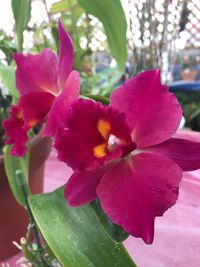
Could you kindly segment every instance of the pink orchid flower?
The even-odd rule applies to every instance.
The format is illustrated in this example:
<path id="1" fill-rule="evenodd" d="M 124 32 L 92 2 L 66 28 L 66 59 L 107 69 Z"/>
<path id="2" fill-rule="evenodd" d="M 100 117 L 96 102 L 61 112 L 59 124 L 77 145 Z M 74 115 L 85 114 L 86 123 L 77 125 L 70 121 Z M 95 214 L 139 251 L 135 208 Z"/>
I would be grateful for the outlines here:
<path id="1" fill-rule="evenodd" d="M 16 85 L 20 95 L 17 105 L 12 106 L 9 118 L 3 121 L 3 125 L 5 129 L 5 133 L 9 136 L 5 144 L 14 144 L 11 153 L 15 156 L 24 156 L 27 150 L 26 145 L 29 139 L 27 132 L 33 127 L 45 121 L 47 121 L 44 134 L 50 136 L 55 136 L 63 127 L 64 119 L 61 107 L 67 105 L 73 100 L 78 98 L 80 86 L 79 75 L 78 71 L 72 71 L 73 63 L 73 45 L 70 37 L 64 29 L 61 22 L 59 22 L 60 53 L 58 59 L 56 56 L 49 48 L 45 48 L 39 55 L 24 55 L 20 53 L 14 54 L 14 59 L 17 65 L 16 74 Z"/>
<path id="2" fill-rule="evenodd" d="M 172 137 L 179 125 L 182 115 L 182 110 L 175 96 L 169 92 L 167 86 L 161 84 L 159 70 L 153 70 L 144 72 L 126 82 L 111 95 L 109 107 L 90 100 L 80 100 L 72 103 L 70 114 L 67 119 L 64 131 L 56 137 L 55 146 L 58 152 L 58 158 L 72 167 L 74 171 L 65 188 L 65 196 L 70 206 L 78 206 L 90 202 L 98 197 L 103 209 L 113 222 L 122 226 L 127 232 L 136 237 L 140 237 L 148 244 L 153 243 L 154 229 L 154 221 L 156 216 L 162 216 L 167 209 L 174 205 L 178 197 L 179 185 L 183 171 L 190 171 L 200 168 L 200 143 Z"/>

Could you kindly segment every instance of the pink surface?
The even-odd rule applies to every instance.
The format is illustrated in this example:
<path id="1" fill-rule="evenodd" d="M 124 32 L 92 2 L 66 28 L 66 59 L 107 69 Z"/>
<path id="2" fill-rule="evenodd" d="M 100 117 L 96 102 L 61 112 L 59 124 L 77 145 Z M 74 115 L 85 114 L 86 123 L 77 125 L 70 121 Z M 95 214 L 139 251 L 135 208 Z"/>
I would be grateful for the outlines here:
<path id="1" fill-rule="evenodd" d="M 135 261 L 138 267 L 199 267 L 200 265 L 200 170 L 197 171 L 185 173 L 181 183 L 179 199 L 175 207 L 167 211 L 163 217 L 156 219 L 155 236 L 154 243 L 151 245 L 146 245 L 142 240 L 130 237 L 124 244 Z M 46 164 L 45 179 L 45 192 L 51 191 L 65 183 L 71 172 L 71 170 L 64 164 L 57 161 L 55 151 L 52 152 Z M 189 132 L 183 135 L 186 138 L 192 139 L 196 141 L 200 141 L 200 134 Z M 19 259 L 20 254 L 17 255 L 7 261 L 11 267 L 20 266 L 14 263 Z"/>

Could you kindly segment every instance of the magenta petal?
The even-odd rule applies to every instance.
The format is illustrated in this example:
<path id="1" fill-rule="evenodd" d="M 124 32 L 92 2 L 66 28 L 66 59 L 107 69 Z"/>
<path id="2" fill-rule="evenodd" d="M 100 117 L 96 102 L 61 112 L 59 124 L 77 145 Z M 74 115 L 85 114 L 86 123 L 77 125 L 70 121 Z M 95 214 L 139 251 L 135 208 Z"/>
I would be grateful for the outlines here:
<path id="1" fill-rule="evenodd" d="M 59 22 L 59 26 L 58 24 L 59 30 L 60 46 L 59 53 L 58 72 L 59 80 L 59 84 L 62 89 L 64 88 L 65 81 L 72 70 L 73 64 L 73 46 L 71 38 L 68 34 L 64 29 L 63 25 L 62 24 L 60 19 Z"/>
<path id="2" fill-rule="evenodd" d="M 16 53 L 12 56 L 16 62 L 17 66 L 16 75 L 16 84 L 17 88 L 22 95 L 33 92 L 38 91 L 46 91 L 57 95 L 58 90 L 57 85 L 57 59 L 55 54 L 49 49 L 45 48 L 41 53 L 37 55 L 33 55 L 29 54 L 28 55 L 24 55 L 20 53 Z"/>
<path id="3" fill-rule="evenodd" d="M 29 139 L 27 134 L 28 128 L 24 129 L 24 121 L 22 117 L 22 112 L 19 106 L 12 106 L 11 109 L 8 119 L 4 120 L 3 122 L 3 126 L 5 130 L 5 134 L 9 137 L 8 138 L 5 142 L 7 144 L 13 144 L 12 151 L 11 149 L 11 154 L 14 156 L 24 156 L 27 150 L 26 145 Z"/>
<path id="4" fill-rule="evenodd" d="M 30 128 L 31 128 L 37 124 L 43 122 L 49 111 L 55 98 L 55 96 L 47 92 L 34 92 L 22 96 L 19 101 L 19 106 L 21 107 L 23 114 L 24 119 L 27 125 L 28 123 Z"/>
<path id="5" fill-rule="evenodd" d="M 110 99 L 111 105 L 127 115 L 127 122 L 132 130 L 132 140 L 136 143 L 138 147 L 145 147 L 163 142 L 168 139 L 174 134 L 178 127 L 182 116 L 181 108 L 175 96 L 171 93 L 169 93 L 167 86 L 160 84 L 160 70 L 150 70 L 142 73 L 124 83 L 119 89 L 115 90 Z"/>
<path id="6" fill-rule="evenodd" d="M 182 169 L 184 171 L 192 171 L 200 168 L 200 143 L 183 139 L 176 138 L 172 138 L 158 145 L 150 147 L 145 149 L 145 152 L 147 152 L 167 157 L 171 159 L 177 163 Z"/>
<path id="7" fill-rule="evenodd" d="M 110 168 L 103 176 L 97 188 L 97 194 L 99 198 L 103 209 L 113 222 L 122 226 L 127 232 L 136 237 L 140 237 L 148 244 L 153 243 L 154 229 L 154 221 L 156 216 L 162 216 L 166 210 L 175 204 L 178 196 L 178 188 L 182 173 L 180 168 L 172 161 L 166 158 L 154 155 L 143 153 L 141 153 L 119 161 Z"/>
<path id="8" fill-rule="evenodd" d="M 28 142 L 29 138 L 26 130 L 19 128 L 15 134 L 15 141 L 11 150 L 11 155 L 17 157 L 24 157 L 27 151 L 27 147 L 26 145 Z"/>
<path id="9" fill-rule="evenodd" d="M 78 72 L 76 71 L 72 71 L 67 79 L 65 83 L 63 92 L 56 98 L 48 115 L 47 123 L 45 129 L 44 135 L 47 136 L 55 136 L 64 129 L 67 118 L 67 110 L 65 113 L 65 109 L 67 109 L 70 102 L 79 98 L 80 84 L 80 77 Z"/>
<path id="10" fill-rule="evenodd" d="M 65 190 L 65 197 L 68 201 L 69 205 L 73 206 L 77 206 L 88 203 L 89 202 L 93 200 L 97 197 L 96 192 L 96 188 L 99 183 L 100 180 L 106 169 L 107 168 L 103 167 L 93 171 L 77 172 L 74 173 L 70 178 L 66 185 Z"/>

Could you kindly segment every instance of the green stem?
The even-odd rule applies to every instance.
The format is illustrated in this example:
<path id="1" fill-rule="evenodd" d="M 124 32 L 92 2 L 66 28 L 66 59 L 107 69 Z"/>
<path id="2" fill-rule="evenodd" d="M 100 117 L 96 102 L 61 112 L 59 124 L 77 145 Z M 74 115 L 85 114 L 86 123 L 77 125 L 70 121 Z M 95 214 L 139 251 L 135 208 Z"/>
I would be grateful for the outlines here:
<path id="1" fill-rule="evenodd" d="M 71 1 L 72 0 L 68 0 L 69 7 L 71 19 L 74 30 L 73 31 L 75 35 L 74 37 L 75 37 L 76 46 L 80 48 L 79 39 L 80 39 L 79 36 L 79 32 L 76 28 L 76 21 L 74 17 L 72 4 Z"/>
<path id="2" fill-rule="evenodd" d="M 36 224 L 36 223 L 32 214 L 32 212 L 29 205 L 28 200 L 29 192 L 23 176 L 23 174 L 21 170 L 16 170 L 16 173 L 15 171 L 17 181 L 20 188 L 24 197 L 25 205 L 25 207 L 27 211 L 30 223 L 31 223 L 34 235 L 38 248 L 42 250 L 42 246 L 40 240 L 38 230 Z"/>
<path id="3" fill-rule="evenodd" d="M 43 250 L 44 250 L 41 244 L 39 234 L 36 223 L 34 218 L 28 201 L 29 191 L 28 189 L 21 170 L 16 170 L 16 173 L 15 171 L 17 181 L 20 188 L 24 197 L 25 207 L 26 210 L 28 215 L 32 230 L 33 230 L 35 241 L 36 241 L 40 257 L 39 259 L 34 259 L 35 263 L 32 263 L 33 267 L 51 267 L 51 265 L 45 261 L 45 260 L 43 257 Z"/>

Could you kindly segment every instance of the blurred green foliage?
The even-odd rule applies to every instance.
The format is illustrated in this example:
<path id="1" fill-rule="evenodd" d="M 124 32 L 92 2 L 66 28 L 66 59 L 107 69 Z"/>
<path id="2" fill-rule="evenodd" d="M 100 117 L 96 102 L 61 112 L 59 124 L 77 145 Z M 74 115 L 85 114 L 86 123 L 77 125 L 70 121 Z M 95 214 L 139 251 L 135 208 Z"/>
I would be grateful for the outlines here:
<path id="1" fill-rule="evenodd" d="M 12 38 L 6 35 L 5 30 L 4 32 L 1 28 L 0 33 L 0 49 L 5 55 L 5 60 L 7 61 L 8 65 L 10 65 L 12 61 L 12 53 L 17 51 L 15 45 L 14 46 Z"/>
<path id="2" fill-rule="evenodd" d="M 66 29 L 72 38 L 74 46 L 74 68 L 81 72 L 82 84 L 82 93 L 91 93 L 109 95 L 115 82 L 120 78 L 124 70 L 127 58 L 126 39 L 126 24 L 125 15 L 120 0 L 110 1 L 100 1 L 102 2 L 88 0 L 84 2 L 80 0 L 62 0 L 54 3 L 48 11 L 45 0 L 40 1 L 45 5 L 48 19 L 48 21 L 43 21 L 40 26 L 33 24 L 27 25 L 30 19 L 31 9 L 31 0 L 26 1 L 20 0 L 12 0 L 12 8 L 14 16 L 17 41 L 10 36 L 6 36 L 5 32 L 0 31 L 0 50 L 5 54 L 4 63 L 6 61 L 8 65 L 12 65 L 12 52 L 21 51 L 23 47 L 23 36 L 24 30 L 32 34 L 33 40 L 32 47 L 24 52 L 39 53 L 45 47 L 49 47 L 58 52 L 59 48 L 59 42 L 57 24 L 59 15 Z M 108 55 L 112 53 L 118 64 L 118 68 L 110 69 L 111 75 L 107 69 L 101 73 L 96 73 L 96 65 L 102 63 L 95 60 L 95 53 L 91 48 L 91 43 L 97 31 L 102 32 L 107 35 L 108 44 L 106 39 L 98 40 Z M 93 17 L 90 14 L 90 13 L 97 17 L 96 23 L 91 23 Z M 85 47 L 81 47 L 81 42 L 84 37 L 85 43 Z M 110 51 L 107 49 L 109 44 Z"/>
<path id="3" fill-rule="evenodd" d="M 188 127 L 196 131 L 200 131 L 200 92 L 194 91 L 177 91 L 175 92 L 174 92 L 178 99 L 178 100 L 182 107 L 183 111 L 183 116 L 185 117 L 186 123 L 186 127 Z"/>
<path id="4" fill-rule="evenodd" d="M 17 43 L 18 51 L 22 51 L 23 47 L 23 33 L 26 28 L 28 23 L 30 19 L 31 13 L 31 0 L 25 0 L 27 1 L 21 0 L 12 0 L 11 3 L 15 21 L 15 26 L 17 38 Z"/>

